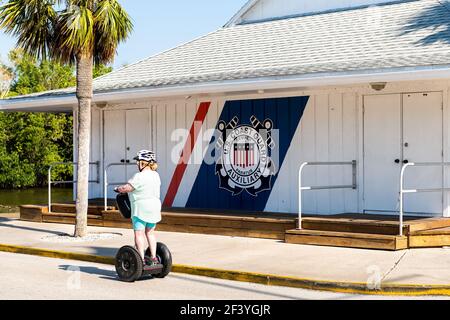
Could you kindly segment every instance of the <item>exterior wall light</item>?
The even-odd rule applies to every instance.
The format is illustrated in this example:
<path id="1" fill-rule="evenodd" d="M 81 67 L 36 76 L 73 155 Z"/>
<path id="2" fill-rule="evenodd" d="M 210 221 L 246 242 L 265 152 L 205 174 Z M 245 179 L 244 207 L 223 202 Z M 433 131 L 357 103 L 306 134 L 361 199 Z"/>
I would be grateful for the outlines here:
<path id="1" fill-rule="evenodd" d="M 371 83 L 370 85 L 373 90 L 380 91 L 384 89 L 385 89 L 385 88 L 387 84 L 386 82 L 378 82 L 374 83 Z"/>
<path id="2" fill-rule="evenodd" d="M 108 104 L 105 102 L 99 102 L 95 103 L 95 106 L 100 109 L 102 109 L 106 108 Z"/>

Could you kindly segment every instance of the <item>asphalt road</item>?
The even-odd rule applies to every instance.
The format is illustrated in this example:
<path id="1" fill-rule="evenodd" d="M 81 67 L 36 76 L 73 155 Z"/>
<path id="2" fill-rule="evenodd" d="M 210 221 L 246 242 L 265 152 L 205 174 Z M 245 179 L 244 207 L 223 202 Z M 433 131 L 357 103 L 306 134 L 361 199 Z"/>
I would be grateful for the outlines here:
<path id="1" fill-rule="evenodd" d="M 166 279 L 153 279 L 143 280 L 133 283 L 125 283 L 118 280 L 113 266 L 84 262 L 6 253 L 0 252 L 0 300 L 17 299 L 101 299 L 113 299 L 178 300 L 182 299 L 191 300 L 201 299 L 212 300 L 220 299 L 227 300 L 232 299 L 237 300 L 308 299 L 336 299 L 340 300 L 357 299 L 384 299 L 385 297 L 361 295 L 354 295 L 280 287 L 268 286 L 172 273 Z M 391 299 L 399 299 L 398 297 L 386 297 Z"/>

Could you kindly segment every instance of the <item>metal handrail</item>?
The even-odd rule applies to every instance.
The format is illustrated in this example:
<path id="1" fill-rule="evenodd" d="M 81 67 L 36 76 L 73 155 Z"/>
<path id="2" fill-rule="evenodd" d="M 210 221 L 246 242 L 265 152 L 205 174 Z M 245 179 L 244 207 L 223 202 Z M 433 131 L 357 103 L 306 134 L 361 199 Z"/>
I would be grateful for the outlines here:
<path id="1" fill-rule="evenodd" d="M 108 180 L 108 172 L 107 172 L 110 167 L 117 166 L 121 166 L 136 165 L 135 163 L 123 162 L 119 163 L 111 163 L 106 166 L 104 170 L 104 211 L 107 211 L 108 208 L 107 203 L 107 195 L 108 189 L 107 191 L 108 186 L 117 186 L 126 184 L 128 182 L 122 182 L 118 183 L 118 182 L 113 183 L 109 183 Z"/>
<path id="2" fill-rule="evenodd" d="M 299 171 L 299 182 L 298 180 L 299 188 L 299 198 L 298 229 L 301 230 L 302 228 L 302 191 L 311 190 L 339 189 L 357 189 L 357 171 L 356 173 L 357 166 L 357 162 L 358 161 L 354 160 L 350 162 L 305 162 L 300 166 Z M 346 185 L 324 186 L 312 186 L 304 187 L 302 184 L 302 174 L 305 167 L 310 166 L 339 166 L 341 165 L 352 165 L 352 185 Z"/>
<path id="3" fill-rule="evenodd" d="M 51 186 L 54 184 L 74 184 L 78 182 L 76 180 L 68 181 L 52 181 L 51 178 L 51 174 L 53 167 L 61 165 L 71 165 L 76 166 L 79 164 L 76 162 L 54 162 L 49 165 L 48 174 L 48 209 L 50 214 L 51 212 L 51 205 L 52 201 L 51 192 Z M 97 167 L 97 180 L 90 180 L 87 182 L 92 183 L 100 183 L 100 162 L 98 161 L 96 162 L 90 162 L 89 165 L 96 165 Z"/>
<path id="4" fill-rule="evenodd" d="M 450 191 L 450 188 L 443 188 L 445 187 L 437 188 L 411 189 L 404 189 L 404 178 L 405 172 L 408 167 L 417 166 L 439 166 L 443 168 L 445 166 L 450 166 L 450 162 L 438 162 L 440 163 L 432 162 L 428 162 L 416 163 L 412 162 L 410 163 L 404 164 L 401 170 L 400 179 L 399 207 L 399 235 L 402 236 L 403 232 L 404 218 L 403 220 L 404 212 L 404 199 L 403 195 L 406 193 L 432 192 L 439 192 Z"/>

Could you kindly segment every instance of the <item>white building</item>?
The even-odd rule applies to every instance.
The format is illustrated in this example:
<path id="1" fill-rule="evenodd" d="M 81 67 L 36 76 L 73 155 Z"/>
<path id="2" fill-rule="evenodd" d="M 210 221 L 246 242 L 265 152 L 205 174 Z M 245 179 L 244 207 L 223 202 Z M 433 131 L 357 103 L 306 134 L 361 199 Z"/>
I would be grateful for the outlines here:
<path id="1" fill-rule="evenodd" d="M 450 185 L 447 169 L 438 165 L 450 160 L 450 116 L 449 109 L 450 67 L 450 14 L 445 2 L 434 0 L 408 1 L 352 0 L 251 0 L 221 29 L 170 50 L 115 71 L 94 81 L 95 93 L 92 115 L 91 159 L 100 163 L 100 181 L 90 185 L 90 198 L 103 198 L 103 171 L 112 163 L 127 163 L 139 149 L 148 148 L 157 152 L 162 180 L 162 196 L 166 206 L 208 209 L 298 213 L 298 169 L 303 162 L 356 162 L 355 189 L 335 189 L 303 192 L 304 212 L 321 214 L 346 213 L 397 213 L 402 162 L 433 162 L 438 166 L 408 168 L 404 178 L 408 188 L 442 188 Z M 19 97 L 0 101 L 0 110 L 19 111 L 71 112 L 77 108 L 74 88 Z M 445 191 L 405 194 L 405 212 L 427 216 L 449 216 L 450 197 Z M 353 184 L 352 165 L 326 166 L 305 168 L 303 179 L 305 184 L 314 186 L 349 185 Z M 124 182 L 135 171 L 135 165 L 109 167 L 108 182 Z M 265 138 L 268 131 L 260 128 L 269 128 L 274 144 Z M 113 197 L 111 185 L 107 196 Z M 186 161 L 180 160 L 181 150 Z M 211 161 L 210 154 L 218 156 Z"/>

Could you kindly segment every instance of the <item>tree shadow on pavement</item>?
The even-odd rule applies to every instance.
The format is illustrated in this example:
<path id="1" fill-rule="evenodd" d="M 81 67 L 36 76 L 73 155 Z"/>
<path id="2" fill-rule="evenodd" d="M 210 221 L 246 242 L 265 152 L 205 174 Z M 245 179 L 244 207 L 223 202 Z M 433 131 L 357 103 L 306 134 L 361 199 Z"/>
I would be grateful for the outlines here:
<path id="1" fill-rule="evenodd" d="M 10 228 L 24 230 L 37 232 L 54 234 L 57 235 L 64 233 L 65 232 L 59 231 L 51 230 L 35 228 L 22 226 L 12 225 L 4 222 L 16 221 L 6 218 L 0 218 L 0 228 Z"/>

